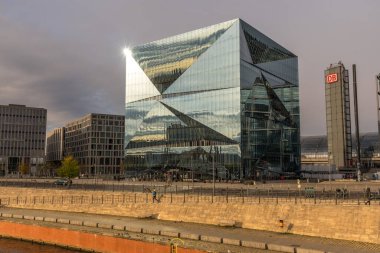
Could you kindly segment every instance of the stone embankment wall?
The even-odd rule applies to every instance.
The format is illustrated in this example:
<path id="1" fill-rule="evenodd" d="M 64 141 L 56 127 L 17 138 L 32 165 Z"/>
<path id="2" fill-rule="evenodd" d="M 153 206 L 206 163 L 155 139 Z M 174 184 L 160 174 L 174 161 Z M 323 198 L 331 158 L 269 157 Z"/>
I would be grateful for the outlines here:
<path id="1" fill-rule="evenodd" d="M 2 221 L 0 223 L 0 235 L 13 238 L 17 238 L 66 247 L 94 252 L 117 253 L 125 253 L 127 248 L 128 253 L 165 253 L 170 252 L 170 246 L 147 242 L 127 239 L 93 233 L 89 233 L 81 231 L 77 231 L 65 229 L 52 228 L 43 226 L 20 224 L 12 222 Z M 178 248 L 178 253 L 203 253 L 204 251 L 182 248 Z"/>
<path id="2" fill-rule="evenodd" d="M 285 232 L 303 235 L 376 243 L 380 244 L 380 204 L 365 205 L 361 203 L 350 202 L 338 204 L 334 201 L 329 203 L 315 200 L 308 201 L 297 199 L 293 201 L 273 199 L 262 199 L 258 200 L 239 198 L 214 198 L 204 196 L 178 195 L 168 194 L 163 196 L 160 203 L 152 203 L 150 195 L 141 193 L 112 194 L 100 192 L 78 191 L 46 190 L 20 189 L 14 188 L 2 188 L 0 198 L 4 205 L 14 207 L 79 212 L 83 212 L 114 215 L 144 218 L 149 217 L 165 220 L 190 222 L 226 226 L 236 226 L 245 228 L 281 232 Z"/>

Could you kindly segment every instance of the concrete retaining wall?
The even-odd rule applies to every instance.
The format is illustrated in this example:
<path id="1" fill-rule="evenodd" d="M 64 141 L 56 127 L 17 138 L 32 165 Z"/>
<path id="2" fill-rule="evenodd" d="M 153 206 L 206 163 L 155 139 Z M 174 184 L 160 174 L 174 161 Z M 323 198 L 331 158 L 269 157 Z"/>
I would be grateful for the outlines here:
<path id="1" fill-rule="evenodd" d="M 181 196 L 164 196 L 161 203 L 151 203 L 150 201 L 137 203 L 130 202 L 113 204 L 109 203 L 84 204 L 58 203 L 53 204 L 49 201 L 34 204 L 29 201 L 18 201 L 18 205 L 14 202 L 9 206 L 23 208 L 31 208 L 62 211 L 81 212 L 136 217 L 151 217 L 164 220 L 191 222 L 216 225 L 229 224 L 245 228 L 298 234 L 303 235 L 376 243 L 380 244 L 380 205 L 345 205 L 303 203 L 305 204 L 291 202 L 287 203 L 245 203 L 229 202 L 213 203 L 202 201 L 196 203 L 192 202 L 183 202 Z M 74 194 L 91 196 L 102 193 L 81 191 L 59 191 L 50 190 L 41 193 L 47 198 L 54 195 L 59 200 L 59 194 Z M 146 194 L 125 193 L 122 199 L 146 199 Z M 27 192 L 17 193 L 23 196 L 30 196 L 37 192 Z"/>

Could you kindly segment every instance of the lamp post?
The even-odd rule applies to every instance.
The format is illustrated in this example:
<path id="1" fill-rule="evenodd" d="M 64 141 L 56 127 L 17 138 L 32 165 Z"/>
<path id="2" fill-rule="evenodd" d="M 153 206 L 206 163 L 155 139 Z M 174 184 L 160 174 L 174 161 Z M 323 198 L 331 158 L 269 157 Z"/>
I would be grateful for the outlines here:
<path id="1" fill-rule="evenodd" d="M 280 136 L 280 172 L 284 171 L 283 170 L 283 146 L 284 142 L 283 144 L 284 139 L 283 134 L 283 127 L 281 123 Z"/>
<path id="2" fill-rule="evenodd" d="M 357 89 L 356 70 L 356 64 L 354 64 L 352 65 L 353 75 L 353 79 L 354 99 L 354 106 L 355 118 L 356 138 L 357 164 L 356 163 L 357 169 L 358 181 L 360 181 L 361 165 L 361 157 L 360 144 L 359 125 L 358 105 L 357 93 Z"/>
<path id="3" fill-rule="evenodd" d="M 331 152 L 329 152 L 329 182 L 331 182 L 331 175 L 332 169 L 333 163 L 332 165 L 333 160 L 333 156 Z"/>
<path id="4" fill-rule="evenodd" d="M 190 167 L 191 165 L 192 175 L 192 190 L 194 193 L 194 169 L 192 163 L 192 158 L 193 154 L 191 154 Z"/>
<path id="5" fill-rule="evenodd" d="M 212 162 L 213 178 L 213 196 L 215 196 L 215 163 L 214 165 L 215 161 L 214 162 L 215 158 L 215 152 L 212 156 Z"/>

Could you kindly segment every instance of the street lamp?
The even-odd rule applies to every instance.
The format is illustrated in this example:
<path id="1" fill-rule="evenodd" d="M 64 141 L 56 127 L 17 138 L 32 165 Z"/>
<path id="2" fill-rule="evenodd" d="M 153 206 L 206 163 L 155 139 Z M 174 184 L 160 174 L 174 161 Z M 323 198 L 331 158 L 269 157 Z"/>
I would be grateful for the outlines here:
<path id="1" fill-rule="evenodd" d="M 213 178 L 213 196 L 215 196 L 215 163 L 214 165 L 215 161 L 214 163 L 215 157 L 215 152 L 212 156 L 212 162 Z"/>
<path id="2" fill-rule="evenodd" d="M 331 152 L 329 152 L 329 182 L 331 182 L 331 177 L 332 169 L 333 163 L 332 165 L 333 160 L 333 156 Z"/>

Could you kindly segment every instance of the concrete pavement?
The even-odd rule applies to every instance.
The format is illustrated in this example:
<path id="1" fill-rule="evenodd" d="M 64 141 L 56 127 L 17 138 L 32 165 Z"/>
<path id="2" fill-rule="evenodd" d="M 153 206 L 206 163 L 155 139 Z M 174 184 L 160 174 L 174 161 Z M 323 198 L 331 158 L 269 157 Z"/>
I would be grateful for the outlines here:
<path id="1" fill-rule="evenodd" d="M 204 182 L 176 182 L 146 181 L 141 181 L 123 180 L 119 181 L 113 180 L 104 180 L 100 178 L 96 179 L 73 179 L 73 183 L 82 185 L 84 187 L 94 185 L 115 185 L 136 186 L 135 190 L 138 190 L 140 186 L 153 187 L 155 186 L 160 187 L 169 186 L 173 187 L 177 186 L 180 189 L 205 188 L 212 188 L 213 186 L 212 182 L 202 183 Z M 313 182 L 308 182 L 305 180 L 300 180 L 302 188 L 307 187 L 314 187 L 318 190 L 324 189 L 327 190 L 334 190 L 337 188 L 347 188 L 348 190 L 361 191 L 367 187 L 369 187 L 375 191 L 380 190 L 380 180 L 374 180 L 357 182 L 352 180 L 323 181 L 319 183 Z M 269 181 L 264 184 L 259 181 L 256 182 L 252 181 L 245 183 L 236 183 L 216 182 L 214 187 L 224 189 L 228 188 L 231 189 L 264 189 L 285 190 L 289 189 L 294 190 L 298 189 L 296 180 L 277 180 L 275 181 Z M 22 182 L 35 183 L 35 187 L 38 187 L 38 183 L 44 183 L 53 184 L 56 178 L 0 178 L 0 182 Z M 125 190 L 129 189 L 126 186 Z"/>

